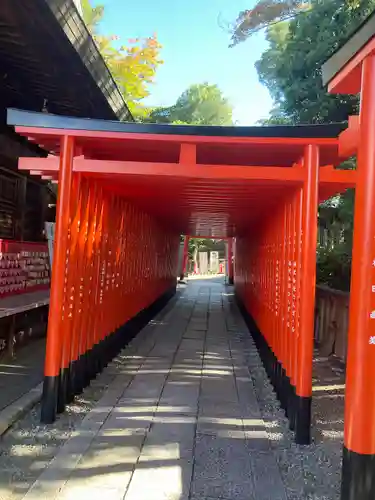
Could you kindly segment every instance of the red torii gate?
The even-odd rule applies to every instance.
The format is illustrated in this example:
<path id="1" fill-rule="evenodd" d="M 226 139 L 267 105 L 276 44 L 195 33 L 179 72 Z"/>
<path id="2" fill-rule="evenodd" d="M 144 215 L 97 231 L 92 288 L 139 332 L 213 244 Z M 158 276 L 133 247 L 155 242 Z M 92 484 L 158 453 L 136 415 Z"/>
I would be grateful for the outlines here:
<path id="1" fill-rule="evenodd" d="M 42 422 L 53 422 L 56 415 L 119 350 L 175 291 L 180 234 L 222 238 L 236 238 L 235 288 L 272 382 L 294 430 L 297 443 L 306 444 L 310 442 L 316 251 L 318 203 L 356 184 L 357 172 L 334 169 L 339 163 L 339 136 L 346 124 L 303 126 L 247 127 L 200 127 L 134 124 L 72 118 L 12 110 L 8 111 L 8 124 L 15 126 L 17 132 L 51 152 L 46 159 L 20 158 L 19 168 L 59 183 L 59 190 L 42 411 Z"/>
<path id="2" fill-rule="evenodd" d="M 329 92 L 339 94 L 360 94 L 360 114 L 349 118 L 349 128 L 341 134 L 339 144 L 340 153 L 345 156 L 357 155 L 357 179 L 356 186 L 351 289 L 345 403 L 345 424 L 343 464 L 342 500 L 369 500 L 375 498 L 375 216 L 375 12 L 353 34 L 346 43 L 331 56 L 323 66 L 323 82 L 328 85 Z"/>

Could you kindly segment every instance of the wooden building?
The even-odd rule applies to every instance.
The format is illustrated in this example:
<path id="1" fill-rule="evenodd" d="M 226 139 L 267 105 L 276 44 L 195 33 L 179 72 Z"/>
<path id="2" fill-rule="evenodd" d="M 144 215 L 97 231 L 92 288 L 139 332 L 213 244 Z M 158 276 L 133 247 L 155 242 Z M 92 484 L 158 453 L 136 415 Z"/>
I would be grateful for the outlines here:
<path id="1" fill-rule="evenodd" d="M 0 5 L 0 246 L 0 260 L 0 298 L 2 302 L 0 317 L 0 355 L 4 352 L 11 354 L 31 337 L 44 333 L 47 318 L 48 282 L 42 286 L 46 287 L 44 297 L 31 293 L 19 294 L 30 289 L 28 285 L 34 283 L 35 269 L 32 262 L 29 282 L 25 279 L 20 286 L 18 272 L 15 268 L 25 270 L 20 262 L 15 263 L 14 250 L 11 263 L 2 248 L 10 245 L 22 250 L 21 254 L 27 255 L 34 244 L 26 242 L 45 242 L 44 223 L 55 219 L 56 185 L 40 178 L 18 171 L 17 166 L 19 157 L 43 157 L 47 155 L 43 148 L 16 134 L 13 128 L 6 125 L 7 108 L 17 108 L 68 116 L 133 121 L 126 104 L 79 13 L 77 0 L 1 0 Z M 36 285 L 47 282 L 43 277 Z M 24 242 L 20 246 L 17 241 Z"/>
<path id="2" fill-rule="evenodd" d="M 11 128 L 6 126 L 6 108 L 11 107 L 70 116 L 132 121 L 132 117 L 109 71 L 83 21 L 73 0 L 2 0 L 0 7 L 0 238 L 13 239 L 24 241 L 38 241 L 43 239 L 44 222 L 54 220 L 55 188 L 45 181 L 17 172 L 17 159 L 21 156 L 45 156 L 43 149 L 18 136 Z"/>

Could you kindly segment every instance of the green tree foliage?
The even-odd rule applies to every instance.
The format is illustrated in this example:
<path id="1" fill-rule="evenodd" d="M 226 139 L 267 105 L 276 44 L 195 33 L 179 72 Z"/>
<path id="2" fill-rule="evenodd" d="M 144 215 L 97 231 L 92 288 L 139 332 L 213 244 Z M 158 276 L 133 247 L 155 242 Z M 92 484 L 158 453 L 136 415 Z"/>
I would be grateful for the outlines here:
<path id="1" fill-rule="evenodd" d="M 100 5 L 92 6 L 91 1 L 89 0 L 81 0 L 81 3 L 84 21 L 91 34 L 96 35 L 100 21 L 102 20 L 104 13 L 104 5 Z"/>
<path id="2" fill-rule="evenodd" d="M 334 50 L 340 46 L 351 33 L 375 7 L 375 0 L 344 0 L 311 0 L 308 10 L 290 20 L 271 25 L 265 33 L 270 46 L 262 55 L 256 65 L 260 80 L 269 90 L 274 102 L 274 109 L 265 124 L 331 123 L 347 120 L 349 115 L 358 114 L 358 96 L 329 95 L 322 84 L 321 66 Z M 337 198 L 322 205 L 319 210 L 320 224 L 329 228 L 331 234 L 336 234 L 333 244 L 319 249 L 318 256 L 318 280 L 337 288 L 348 289 L 350 281 L 350 266 L 353 222 L 353 205 L 354 195 L 351 189 Z M 354 168 L 355 162 L 349 161 L 340 168 Z"/>
<path id="3" fill-rule="evenodd" d="M 253 8 L 240 12 L 233 26 L 232 30 L 231 47 L 248 39 L 253 34 L 261 29 L 269 27 L 274 24 L 290 19 L 294 18 L 309 11 L 311 7 L 316 2 L 309 0 L 259 0 Z M 342 0 L 341 4 L 346 8 L 352 9 L 356 9 L 360 8 L 362 4 L 362 0 Z M 320 0 L 320 3 L 328 4 L 331 0 Z"/>
<path id="4" fill-rule="evenodd" d="M 147 38 L 140 38 L 129 40 L 123 45 L 119 45 L 119 38 L 115 35 L 104 35 L 99 32 L 100 23 L 105 13 L 104 5 L 98 5 L 94 7 L 91 0 L 82 0 L 82 7 L 84 20 L 96 43 L 131 111 L 135 117 L 140 119 L 146 115 L 148 111 L 142 104 L 142 100 L 149 95 L 149 87 L 153 82 L 157 70 L 159 66 L 163 62 L 160 58 L 161 45 L 159 43 L 155 34 Z"/>
<path id="5" fill-rule="evenodd" d="M 329 95 L 322 84 L 321 67 L 323 63 L 375 6 L 374 0 L 363 0 L 358 8 L 348 5 L 340 0 L 331 0 L 327 2 L 319 0 L 311 1 L 311 7 L 309 11 L 293 20 L 277 24 L 268 28 L 266 36 L 270 45 L 256 65 L 260 80 L 268 88 L 277 108 L 282 116 L 287 116 L 294 123 L 323 123 L 347 120 L 348 115 L 358 113 L 358 100 L 357 96 L 335 95 Z"/>
<path id="6" fill-rule="evenodd" d="M 269 117 L 265 119 L 260 119 L 257 123 L 262 126 L 283 125 L 292 125 L 293 123 L 291 117 L 290 117 L 286 115 L 277 107 L 271 110 L 269 114 Z"/>
<path id="7" fill-rule="evenodd" d="M 189 254 L 192 259 L 194 263 L 194 268 L 198 266 L 198 255 L 199 251 L 203 251 L 203 248 L 205 244 L 205 239 L 199 238 L 190 238 L 189 241 L 189 249 L 188 247 Z"/>
<path id="8" fill-rule="evenodd" d="M 198 256 L 199 252 L 222 251 L 224 250 L 224 244 L 223 240 L 208 239 L 202 238 L 190 238 L 189 240 L 188 251 L 190 259 L 194 262 L 194 267 L 198 267 Z"/>
<path id="9" fill-rule="evenodd" d="M 294 17 L 298 14 L 307 10 L 310 6 L 310 2 L 298 0 L 261 0 L 251 9 L 240 12 L 234 24 L 232 32 L 231 46 L 234 46 L 243 41 L 256 32 L 275 23 Z"/>
<path id="10" fill-rule="evenodd" d="M 186 91 L 182 93 L 173 106 L 154 109 L 150 114 L 149 121 L 157 123 L 189 124 L 202 125 L 233 125 L 232 111 L 232 107 L 217 85 L 211 85 L 207 83 L 191 85 Z"/>
<path id="11" fill-rule="evenodd" d="M 327 244 L 318 247 L 317 258 L 317 281 L 335 288 L 347 291 L 350 289 L 351 267 L 351 258 L 353 238 L 354 208 L 354 200 L 355 194 L 353 189 L 348 189 L 347 191 L 321 204 L 319 208 L 319 226 L 326 229 L 328 236 Z M 350 160 L 341 165 L 341 168 L 354 168 L 355 164 L 354 160 Z"/>
<path id="12" fill-rule="evenodd" d="M 198 266 L 198 253 L 201 251 L 209 252 L 216 251 L 224 253 L 225 249 L 225 245 L 224 240 L 218 239 L 192 238 L 190 236 L 188 246 L 188 253 L 190 260 L 192 260 L 194 264 L 194 268 Z M 180 238 L 180 244 L 184 243 L 185 236 L 181 235 Z"/>
<path id="13" fill-rule="evenodd" d="M 351 267 L 351 254 L 347 252 L 346 248 L 341 245 L 328 249 L 324 248 L 320 248 L 317 254 L 317 281 L 319 284 L 323 284 L 335 289 L 346 291 L 350 291 Z"/>

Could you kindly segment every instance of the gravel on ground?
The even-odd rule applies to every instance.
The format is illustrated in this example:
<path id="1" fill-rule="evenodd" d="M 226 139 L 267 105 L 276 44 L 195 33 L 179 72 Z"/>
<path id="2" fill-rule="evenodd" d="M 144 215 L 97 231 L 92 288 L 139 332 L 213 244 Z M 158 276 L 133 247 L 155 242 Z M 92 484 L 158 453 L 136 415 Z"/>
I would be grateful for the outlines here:
<path id="1" fill-rule="evenodd" d="M 277 399 L 258 355 L 249 356 L 249 368 L 262 416 L 266 424 L 267 431 L 287 490 L 288 500 L 339 500 L 340 496 L 343 435 L 344 395 L 345 373 L 341 364 L 332 359 L 320 356 L 315 351 L 314 360 L 313 383 L 312 418 L 312 443 L 307 446 L 295 445 L 293 433 L 289 429 L 289 423 Z"/>
<path id="2" fill-rule="evenodd" d="M 122 360 L 121 353 L 84 391 L 81 395 L 77 396 L 72 404 L 67 405 L 65 413 L 59 415 L 54 425 L 44 425 L 40 423 L 40 404 L 36 405 L 3 436 L 0 442 L 0 500 L 20 500 L 38 477 L 42 471 L 54 457 L 64 443 L 79 426 L 83 419 L 99 400 L 111 383 L 121 371 Z"/>
<path id="3" fill-rule="evenodd" d="M 66 406 L 65 412 L 59 415 L 53 425 L 44 425 L 40 423 L 40 403 L 31 409 L 0 438 L 0 500 L 21 500 L 34 482 L 55 456 L 63 445 L 79 427 L 81 422 L 90 411 L 100 400 L 113 381 L 125 370 L 129 363 L 128 351 L 126 347 L 84 390 L 82 394 L 76 397 L 72 403 Z M 177 296 L 149 323 L 150 327 L 158 322 L 173 306 Z"/>

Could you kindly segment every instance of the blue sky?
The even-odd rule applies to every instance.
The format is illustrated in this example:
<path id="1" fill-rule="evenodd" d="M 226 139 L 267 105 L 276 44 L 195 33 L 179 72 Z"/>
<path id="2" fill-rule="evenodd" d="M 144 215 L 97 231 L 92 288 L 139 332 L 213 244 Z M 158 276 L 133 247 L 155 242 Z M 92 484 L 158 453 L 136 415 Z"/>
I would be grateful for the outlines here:
<path id="1" fill-rule="evenodd" d="M 155 84 L 150 87 L 151 94 L 144 103 L 151 106 L 164 106 L 173 104 L 181 93 L 191 84 L 206 82 L 218 85 L 233 106 L 236 123 L 240 125 L 251 125 L 261 118 L 267 117 L 272 105 L 271 99 L 266 88 L 259 83 L 254 64 L 267 46 L 262 33 L 257 34 L 235 48 L 229 49 L 228 44 L 230 37 L 225 26 L 236 18 L 239 12 L 253 6 L 256 0 L 156 0 L 126 1 L 122 0 L 97 0 L 93 3 L 105 3 L 105 16 L 101 27 L 102 33 L 118 35 L 123 42 L 130 38 L 147 37 L 156 32 L 159 41 L 163 46 L 161 57 L 165 63 L 158 69 Z"/>

